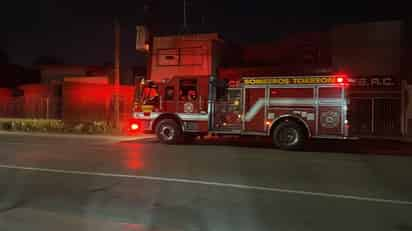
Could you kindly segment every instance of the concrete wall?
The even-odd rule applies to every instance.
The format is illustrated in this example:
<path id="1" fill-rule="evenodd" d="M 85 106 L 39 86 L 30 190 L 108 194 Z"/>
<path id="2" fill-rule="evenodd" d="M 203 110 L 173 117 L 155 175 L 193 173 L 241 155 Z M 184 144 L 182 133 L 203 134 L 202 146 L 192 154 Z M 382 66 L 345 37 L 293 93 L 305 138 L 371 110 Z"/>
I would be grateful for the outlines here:
<path id="1" fill-rule="evenodd" d="M 54 67 L 50 66 L 52 67 L 42 67 L 41 70 L 41 74 L 42 82 L 45 83 L 49 83 L 49 82 L 54 80 L 59 81 L 68 76 L 85 76 L 86 74 L 86 69 L 85 67 L 81 67 L 73 66 L 74 67 L 66 66 L 58 66 Z"/>
<path id="2" fill-rule="evenodd" d="M 93 84 L 70 82 L 65 82 L 63 88 L 63 119 L 67 121 L 110 121 L 113 117 L 113 97 L 114 89 L 112 85 Z M 130 115 L 134 97 L 134 87 L 130 86 L 120 86 L 120 110 L 122 119 L 127 119 Z"/>

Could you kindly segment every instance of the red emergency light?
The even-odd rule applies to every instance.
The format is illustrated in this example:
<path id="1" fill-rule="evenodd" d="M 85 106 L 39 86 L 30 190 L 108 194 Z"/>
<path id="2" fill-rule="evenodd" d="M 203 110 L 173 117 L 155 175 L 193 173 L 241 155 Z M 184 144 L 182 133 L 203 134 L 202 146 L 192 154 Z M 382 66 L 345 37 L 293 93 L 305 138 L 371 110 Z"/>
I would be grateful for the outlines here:
<path id="1" fill-rule="evenodd" d="M 134 119 L 130 119 L 128 125 L 128 130 L 132 132 L 136 132 L 139 131 L 140 127 L 140 125 L 139 121 L 138 121 Z"/>
<path id="2" fill-rule="evenodd" d="M 128 135 L 134 135 L 138 134 L 141 130 L 141 126 L 140 122 L 134 119 L 130 119 L 128 122 L 128 123 L 125 127 L 125 131 L 127 134 Z"/>
<path id="3" fill-rule="evenodd" d="M 346 75 L 344 74 L 338 74 L 336 77 L 336 83 L 343 85 L 347 83 L 348 83 L 348 79 Z"/>
<path id="4" fill-rule="evenodd" d="M 139 130 L 139 124 L 137 123 L 131 123 L 130 125 L 130 129 L 131 131 L 135 131 Z"/>

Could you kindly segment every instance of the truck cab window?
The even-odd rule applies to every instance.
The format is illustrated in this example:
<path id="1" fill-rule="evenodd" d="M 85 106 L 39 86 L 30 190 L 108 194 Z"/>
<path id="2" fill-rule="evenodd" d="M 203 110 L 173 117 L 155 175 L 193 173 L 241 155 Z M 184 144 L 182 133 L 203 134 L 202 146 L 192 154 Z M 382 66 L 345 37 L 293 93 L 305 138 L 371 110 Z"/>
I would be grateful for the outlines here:
<path id="1" fill-rule="evenodd" d="M 157 105 L 159 102 L 159 95 L 158 91 L 157 86 L 153 85 L 148 85 L 150 86 L 145 87 L 142 92 L 142 101 L 144 105 Z"/>
<path id="2" fill-rule="evenodd" d="M 165 100 L 173 100 L 174 98 L 175 90 L 174 92 L 174 87 L 172 86 L 167 86 L 165 89 Z"/>
<path id="3" fill-rule="evenodd" d="M 198 92 L 197 91 L 197 80 L 187 79 L 183 79 L 185 80 L 180 80 L 180 84 L 179 99 L 181 101 L 192 101 L 197 99 Z"/>

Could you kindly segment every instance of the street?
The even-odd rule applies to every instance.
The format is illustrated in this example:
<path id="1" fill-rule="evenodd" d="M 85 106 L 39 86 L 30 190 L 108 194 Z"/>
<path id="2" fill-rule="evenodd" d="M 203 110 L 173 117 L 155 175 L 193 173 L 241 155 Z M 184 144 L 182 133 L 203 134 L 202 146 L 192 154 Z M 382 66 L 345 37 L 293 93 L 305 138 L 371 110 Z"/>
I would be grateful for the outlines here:
<path id="1" fill-rule="evenodd" d="M 188 231 L 271 230 L 378 230 L 412 231 L 412 144 L 388 141 L 313 141 L 301 152 L 284 151 L 273 148 L 264 141 L 250 138 L 241 141 L 234 139 L 199 141 L 189 145 L 162 145 L 153 138 L 118 140 L 108 138 L 96 139 L 80 136 L 27 135 L 0 133 L 0 230 L 91 230 Z"/>

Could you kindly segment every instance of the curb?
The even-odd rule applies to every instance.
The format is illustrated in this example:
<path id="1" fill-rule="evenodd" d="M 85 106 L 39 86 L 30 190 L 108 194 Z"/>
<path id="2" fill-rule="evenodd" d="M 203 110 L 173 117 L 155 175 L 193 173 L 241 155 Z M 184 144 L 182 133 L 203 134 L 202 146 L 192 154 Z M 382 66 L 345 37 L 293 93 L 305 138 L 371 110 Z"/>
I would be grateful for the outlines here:
<path id="1" fill-rule="evenodd" d="M 393 141 L 397 141 L 405 143 L 412 143 L 412 137 L 399 137 L 393 136 L 395 137 L 389 136 L 380 136 L 382 137 L 376 136 L 362 136 L 358 138 L 360 139 L 358 140 L 366 140 L 364 139 L 371 140 L 382 140 Z"/>
<path id="2" fill-rule="evenodd" d="M 8 135 L 23 136 L 44 137 L 70 138 L 76 138 L 83 139 L 81 138 L 90 139 L 101 139 L 105 140 L 126 141 L 138 140 L 142 139 L 155 138 L 155 135 L 149 134 L 140 134 L 136 136 L 124 136 L 108 135 L 78 134 L 74 134 L 52 133 L 31 132 L 9 131 L 0 130 L 0 135 Z"/>

